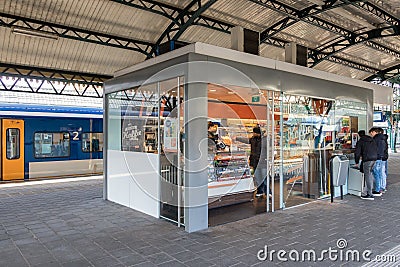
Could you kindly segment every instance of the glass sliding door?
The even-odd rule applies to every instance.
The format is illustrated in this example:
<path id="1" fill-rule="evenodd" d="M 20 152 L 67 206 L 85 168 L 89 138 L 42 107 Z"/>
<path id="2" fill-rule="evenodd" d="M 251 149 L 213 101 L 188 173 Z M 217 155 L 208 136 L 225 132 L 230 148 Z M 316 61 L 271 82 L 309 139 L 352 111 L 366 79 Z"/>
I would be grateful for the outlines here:
<path id="1" fill-rule="evenodd" d="M 329 185 L 329 160 L 333 146 L 332 142 L 335 128 L 334 119 L 334 102 L 330 100 L 320 99 L 302 96 L 290 95 L 282 94 L 280 98 L 280 113 L 278 126 L 279 130 L 279 138 L 280 164 L 281 187 L 283 200 L 283 207 L 290 207 L 305 203 L 311 200 L 327 196 L 330 194 Z"/>
<path id="2" fill-rule="evenodd" d="M 161 96 L 159 100 L 160 110 L 160 131 L 159 131 L 161 143 L 160 166 L 160 198 L 160 214 L 162 217 L 177 223 L 179 226 L 184 224 L 184 208 L 183 193 L 184 181 L 183 177 L 184 161 L 184 142 L 183 121 L 184 111 L 183 107 L 184 93 L 184 83 L 183 76 L 169 80 L 163 81 L 159 83 L 160 92 Z"/>

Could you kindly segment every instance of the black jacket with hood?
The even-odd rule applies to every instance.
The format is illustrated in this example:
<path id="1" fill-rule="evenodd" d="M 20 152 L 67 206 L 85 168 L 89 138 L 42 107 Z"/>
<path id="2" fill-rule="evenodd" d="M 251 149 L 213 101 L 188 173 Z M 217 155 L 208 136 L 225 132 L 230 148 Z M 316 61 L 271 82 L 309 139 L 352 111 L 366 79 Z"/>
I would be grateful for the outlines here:
<path id="1" fill-rule="evenodd" d="M 385 149 L 387 145 L 387 143 L 384 134 L 381 133 L 374 135 L 373 140 L 375 141 L 377 148 L 377 159 L 380 160 L 384 159 L 385 155 Z"/>
<path id="2" fill-rule="evenodd" d="M 361 136 L 356 145 L 355 158 L 355 163 L 358 164 L 361 156 L 363 162 L 374 161 L 378 160 L 377 159 L 377 146 L 373 138 L 367 135 Z"/>
<path id="3" fill-rule="evenodd" d="M 384 153 L 383 161 L 387 161 L 389 156 L 388 153 L 388 136 L 386 135 L 384 135 L 385 144 L 385 148 Z"/>

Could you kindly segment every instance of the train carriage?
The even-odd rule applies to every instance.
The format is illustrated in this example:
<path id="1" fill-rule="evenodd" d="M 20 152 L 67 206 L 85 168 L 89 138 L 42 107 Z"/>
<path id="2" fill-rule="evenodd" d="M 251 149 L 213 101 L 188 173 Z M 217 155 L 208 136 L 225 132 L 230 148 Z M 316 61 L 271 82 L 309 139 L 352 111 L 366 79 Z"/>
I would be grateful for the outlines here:
<path id="1" fill-rule="evenodd" d="M 101 174 L 103 170 L 102 160 L 103 156 L 103 117 L 101 108 L 74 107 L 60 106 L 55 107 L 51 106 L 20 104 L 0 104 L 1 130 L 0 134 L 1 168 L 0 180 L 4 181 L 40 178 L 48 178 L 97 174 Z"/>

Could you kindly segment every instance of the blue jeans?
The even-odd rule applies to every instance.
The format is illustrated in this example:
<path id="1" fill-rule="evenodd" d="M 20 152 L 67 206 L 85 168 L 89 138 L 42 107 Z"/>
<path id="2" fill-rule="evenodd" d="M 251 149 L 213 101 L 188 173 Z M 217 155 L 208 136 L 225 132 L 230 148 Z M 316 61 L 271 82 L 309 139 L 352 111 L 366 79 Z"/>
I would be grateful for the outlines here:
<path id="1" fill-rule="evenodd" d="M 382 178 L 382 167 L 383 161 L 381 160 L 377 160 L 373 168 L 373 175 L 375 179 L 375 187 L 374 191 L 378 192 L 381 190 Z"/>
<path id="2" fill-rule="evenodd" d="M 386 185 L 387 173 L 388 161 L 386 160 L 387 161 L 382 161 L 382 175 L 381 186 L 381 190 L 385 190 L 386 189 Z"/>
<path id="3" fill-rule="evenodd" d="M 266 193 L 267 189 L 267 181 L 266 177 L 268 174 L 268 170 L 269 169 L 258 166 L 255 170 L 254 175 L 254 179 L 257 187 L 257 193 L 260 194 Z"/>

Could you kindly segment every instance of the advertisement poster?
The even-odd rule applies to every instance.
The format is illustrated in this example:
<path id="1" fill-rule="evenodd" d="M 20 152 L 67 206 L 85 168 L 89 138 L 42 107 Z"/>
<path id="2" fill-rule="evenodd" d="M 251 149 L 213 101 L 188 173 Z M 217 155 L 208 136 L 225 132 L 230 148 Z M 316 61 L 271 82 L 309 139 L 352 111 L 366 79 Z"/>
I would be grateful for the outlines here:
<path id="1" fill-rule="evenodd" d="M 122 151 L 126 151 L 143 152 L 144 148 L 144 131 L 145 119 L 136 118 L 132 119 L 128 118 L 124 118 L 123 120 L 122 118 L 122 130 L 121 128 L 122 134 Z"/>
<path id="2" fill-rule="evenodd" d="M 178 150 L 177 129 L 178 124 L 178 120 L 175 118 L 166 118 L 164 124 L 164 151 L 169 152 L 177 152 Z"/>
<path id="3" fill-rule="evenodd" d="M 358 143 L 358 134 L 356 133 L 352 133 L 352 140 L 351 145 L 353 146 L 350 146 L 354 149 L 356 146 L 357 141 Z"/>

